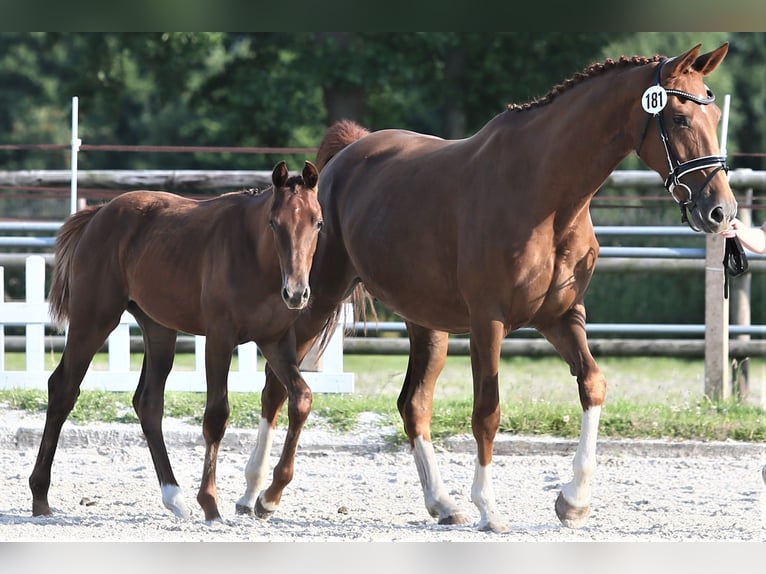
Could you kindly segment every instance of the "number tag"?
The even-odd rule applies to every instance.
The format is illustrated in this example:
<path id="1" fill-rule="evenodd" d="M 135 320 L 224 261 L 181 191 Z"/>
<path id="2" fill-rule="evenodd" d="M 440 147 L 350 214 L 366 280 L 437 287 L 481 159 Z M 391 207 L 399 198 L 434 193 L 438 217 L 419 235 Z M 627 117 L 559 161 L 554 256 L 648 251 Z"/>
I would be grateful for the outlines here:
<path id="1" fill-rule="evenodd" d="M 643 93 L 641 102 L 643 108 L 647 113 L 654 114 L 659 113 L 666 106 L 667 100 L 667 92 L 661 85 L 655 85 L 650 87 Z"/>

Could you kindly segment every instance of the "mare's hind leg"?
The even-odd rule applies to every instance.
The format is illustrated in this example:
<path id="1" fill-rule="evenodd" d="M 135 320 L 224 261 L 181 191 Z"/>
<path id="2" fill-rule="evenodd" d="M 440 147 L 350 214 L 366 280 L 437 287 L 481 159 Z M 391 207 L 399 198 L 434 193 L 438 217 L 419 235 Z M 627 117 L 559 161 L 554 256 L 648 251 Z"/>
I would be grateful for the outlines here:
<path id="1" fill-rule="evenodd" d="M 426 507 L 430 515 L 438 519 L 439 524 L 463 524 L 467 519 L 449 495 L 440 475 L 430 434 L 434 390 L 437 379 L 442 370 L 446 360 L 448 341 L 448 333 L 424 328 L 407 322 L 407 328 L 410 341 L 409 361 L 406 375 L 397 403 L 411 447 L 422 488 Z"/>
<path id="2" fill-rule="evenodd" d="M 236 505 L 236 514 L 244 514 L 253 515 L 257 498 L 265 485 L 270 466 L 270 458 L 274 434 L 278 415 L 288 395 L 285 386 L 277 379 L 267 362 L 264 388 L 262 393 L 261 420 L 259 426 L 256 446 L 252 452 L 245 469 L 246 487 L 245 493 L 241 496 Z"/>
<path id="3" fill-rule="evenodd" d="M 191 514 L 172 470 L 162 432 L 162 419 L 164 411 L 164 393 L 166 381 L 173 365 L 177 335 L 176 331 L 160 325 L 147 316 L 138 307 L 132 306 L 129 309 L 136 319 L 142 330 L 145 352 L 139 384 L 133 398 L 133 406 L 139 418 L 152 458 L 159 482 L 164 506 L 179 518 L 188 519 Z"/>
<path id="4" fill-rule="evenodd" d="M 74 406 L 80 391 L 80 386 L 93 357 L 119 322 L 120 310 L 107 320 L 100 320 L 96 314 L 71 321 L 64 350 L 60 362 L 48 380 L 48 403 L 44 428 L 35 465 L 29 479 L 29 484 L 32 494 L 32 514 L 35 516 L 51 514 L 48 498 L 51 476 L 51 469 L 62 427 Z"/>
<path id="5" fill-rule="evenodd" d="M 311 391 L 301 375 L 295 349 L 294 335 L 291 331 L 277 343 L 262 346 L 261 350 L 266 358 L 274 376 L 284 384 L 288 402 L 288 427 L 281 455 L 274 468 L 271 484 L 259 494 L 255 502 L 254 513 L 261 518 L 266 518 L 275 512 L 280 502 L 283 491 L 292 479 L 294 474 L 294 463 L 300 434 L 311 409 L 313 397 Z M 274 417 L 278 411 L 276 404 L 283 395 L 279 393 L 269 393 L 267 400 L 273 401 Z M 302 356 L 308 348 L 308 344 L 304 344 Z"/>
<path id="6" fill-rule="evenodd" d="M 470 345 L 474 400 L 471 424 L 473 433 L 477 446 L 477 453 L 474 478 L 471 491 L 471 499 L 481 513 L 478 529 L 497 532 L 504 532 L 510 528 L 497 510 L 492 480 L 492 460 L 495 436 L 499 427 L 500 414 L 498 380 L 500 349 L 502 340 L 506 333 L 503 323 L 495 319 L 473 315 Z"/>
<path id="7" fill-rule="evenodd" d="M 580 438 L 573 462 L 573 480 L 563 486 L 555 504 L 556 513 L 563 525 L 572 528 L 578 528 L 585 524 L 590 513 L 591 493 L 590 483 L 596 467 L 596 447 L 601 408 L 606 394 L 606 381 L 590 352 L 587 342 L 585 330 L 585 310 L 583 305 L 577 305 L 553 327 L 540 330 L 553 345 L 569 365 L 572 374 L 576 376 L 580 400 L 583 412 L 582 417 Z"/>

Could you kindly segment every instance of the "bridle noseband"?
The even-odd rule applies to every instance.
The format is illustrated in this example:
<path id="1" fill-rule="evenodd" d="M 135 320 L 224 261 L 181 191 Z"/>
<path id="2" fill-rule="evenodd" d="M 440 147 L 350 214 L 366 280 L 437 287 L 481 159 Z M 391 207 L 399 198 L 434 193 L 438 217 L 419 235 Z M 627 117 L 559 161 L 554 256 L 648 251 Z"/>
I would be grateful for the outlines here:
<path id="1" fill-rule="evenodd" d="M 696 231 L 701 231 L 693 225 L 688 216 L 687 211 L 688 207 L 692 202 L 694 195 L 690 187 L 681 181 L 682 177 L 692 172 L 711 168 L 715 168 L 707 177 L 697 192 L 701 192 L 718 172 L 722 170 L 727 174 L 729 169 L 727 165 L 725 156 L 715 155 L 704 156 L 683 162 L 679 161 L 669 145 L 669 138 L 663 117 L 662 111 L 667 101 L 659 103 L 657 110 L 653 112 L 647 111 L 648 115 L 635 153 L 640 152 L 650 121 L 653 117 L 657 118 L 660 136 L 665 151 L 669 172 L 664 182 L 664 186 L 681 208 L 682 222 L 686 223 Z M 715 101 L 715 97 L 711 90 L 707 89 L 707 97 L 702 98 L 681 90 L 663 88 L 661 84 L 661 68 L 672 59 L 665 59 L 657 66 L 655 80 L 653 87 L 658 91 L 654 98 L 662 98 L 671 95 L 691 101 L 699 105 L 707 105 Z M 677 187 L 685 188 L 689 198 L 682 201 L 673 193 Z"/>

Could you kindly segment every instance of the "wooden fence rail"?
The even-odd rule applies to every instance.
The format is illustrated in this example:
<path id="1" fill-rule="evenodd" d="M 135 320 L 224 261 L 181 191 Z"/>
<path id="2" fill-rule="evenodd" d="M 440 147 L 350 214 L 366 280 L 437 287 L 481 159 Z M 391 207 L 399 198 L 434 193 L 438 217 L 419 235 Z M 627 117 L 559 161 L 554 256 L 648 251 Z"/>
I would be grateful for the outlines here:
<path id="1" fill-rule="evenodd" d="M 26 300 L 22 302 L 0 302 L 0 389 L 25 388 L 46 389 L 50 370 L 46 368 L 46 331 L 52 327 L 44 291 L 46 267 L 44 258 L 38 255 L 30 255 L 26 264 Z M 131 314 L 125 312 L 116 328 L 108 338 L 108 365 L 103 371 L 92 365 L 85 377 L 81 388 L 117 391 L 133 391 L 137 387 L 139 371 L 130 369 L 130 328 L 138 326 Z M 314 392 L 353 392 L 354 373 L 343 373 L 343 326 L 339 325 L 322 357 L 304 366 L 303 376 Z M 229 372 L 228 387 L 231 392 L 253 392 L 262 389 L 265 378 L 262 365 L 259 366 L 259 354 L 255 343 L 238 345 L 235 355 L 237 368 Z M 174 369 L 168 377 L 166 390 L 205 392 L 205 375 L 204 354 L 205 336 L 195 336 L 195 354 L 194 367 L 190 370 Z M 25 326 L 25 369 L 6 370 L 5 357 L 4 325 Z M 4 285 L 4 269 L 0 266 L 0 284 Z"/>

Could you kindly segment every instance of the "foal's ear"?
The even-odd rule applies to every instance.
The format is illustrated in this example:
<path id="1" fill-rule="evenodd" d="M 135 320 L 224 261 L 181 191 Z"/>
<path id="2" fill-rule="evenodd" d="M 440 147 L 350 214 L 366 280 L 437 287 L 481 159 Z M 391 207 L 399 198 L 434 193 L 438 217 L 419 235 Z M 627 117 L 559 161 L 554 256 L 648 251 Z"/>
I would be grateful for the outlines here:
<path id="1" fill-rule="evenodd" d="M 272 174 L 272 181 L 275 188 L 281 188 L 285 186 L 289 175 L 286 165 L 286 161 L 280 161 L 274 168 Z"/>
<path id="2" fill-rule="evenodd" d="M 307 160 L 305 163 L 302 175 L 304 181 L 304 185 L 309 188 L 315 188 L 317 184 L 318 180 L 318 171 L 314 164 Z"/>

